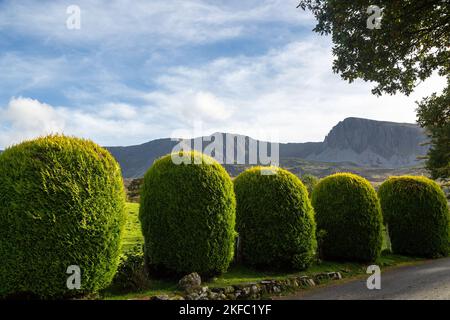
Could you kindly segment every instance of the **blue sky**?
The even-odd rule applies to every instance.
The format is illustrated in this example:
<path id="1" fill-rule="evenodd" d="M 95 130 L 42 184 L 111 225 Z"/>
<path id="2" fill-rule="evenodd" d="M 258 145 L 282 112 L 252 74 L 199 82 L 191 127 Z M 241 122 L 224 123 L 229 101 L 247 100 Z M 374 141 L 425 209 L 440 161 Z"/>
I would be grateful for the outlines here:
<path id="1" fill-rule="evenodd" d="M 277 140 L 282 142 L 321 141 L 333 125 L 347 117 L 353 116 L 392 121 L 411 122 L 415 120 L 415 100 L 443 87 L 443 80 L 435 77 L 420 86 L 413 96 L 373 97 L 370 92 L 371 84 L 360 82 L 348 84 L 331 72 L 331 40 L 313 33 L 314 18 L 296 8 L 297 0 L 244 0 L 210 1 L 206 0 L 64 1 L 2 1 L 0 5 L 0 148 L 40 135 L 59 132 L 89 138 L 103 145 L 131 145 L 162 137 L 194 136 L 221 131 L 251 135 L 255 138 Z M 81 10 L 81 29 L 69 30 L 65 24 L 69 16 L 66 11 L 69 5 L 77 5 Z"/>

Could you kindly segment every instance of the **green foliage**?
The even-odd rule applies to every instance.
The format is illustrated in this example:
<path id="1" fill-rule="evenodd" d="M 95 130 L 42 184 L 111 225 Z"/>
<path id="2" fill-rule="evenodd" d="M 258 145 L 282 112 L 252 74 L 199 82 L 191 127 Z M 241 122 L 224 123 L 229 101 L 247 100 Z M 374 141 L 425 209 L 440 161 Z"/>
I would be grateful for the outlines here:
<path id="1" fill-rule="evenodd" d="M 421 126 L 426 128 L 431 141 L 431 147 L 429 151 L 426 166 L 430 173 L 433 179 L 441 179 L 445 184 L 450 185 L 450 77 L 446 88 L 441 95 L 433 94 L 431 97 L 423 99 L 418 105 L 418 121 Z"/>
<path id="2" fill-rule="evenodd" d="M 313 260 L 316 248 L 315 231 L 315 224 L 312 209 L 306 188 L 296 176 L 285 170 L 277 168 L 254 167 L 244 172 L 235 179 L 235 188 L 237 203 L 237 230 L 239 234 L 240 252 L 244 264 L 263 268 L 304 269 L 310 265 Z M 274 169 L 275 174 L 267 175 L 262 172 Z"/>
<path id="3" fill-rule="evenodd" d="M 355 0 L 351 1 L 331 0 L 301 0 L 299 6 L 312 12 L 317 20 L 317 24 L 313 31 L 327 35 L 331 34 L 334 46 L 333 51 L 335 59 L 332 69 L 346 80 L 351 82 L 358 78 L 377 83 L 377 87 L 372 91 L 376 94 L 386 93 L 393 94 L 398 91 L 409 94 L 413 91 L 417 83 L 426 79 L 436 70 L 443 76 L 450 76 L 450 25 L 448 21 L 448 12 L 450 12 L 450 2 L 439 0 L 396 1 L 388 0 Z M 376 5 L 384 10 L 380 29 L 369 29 L 366 22 L 370 15 L 366 11 L 370 5 Z"/>
<path id="4" fill-rule="evenodd" d="M 145 248 L 146 260 L 151 270 L 180 274 L 195 272 L 208 275 L 226 271 L 233 258 L 235 233 L 235 198 L 232 181 L 223 167 L 211 158 L 196 152 L 182 152 L 166 156 L 156 161 L 146 174 L 141 194 L 140 219 L 145 242 Z M 178 156 L 186 160 L 181 164 L 175 164 L 171 156 Z"/>
<path id="5" fill-rule="evenodd" d="M 134 247 L 121 256 L 119 265 L 111 286 L 110 290 L 119 292 L 134 291 L 142 291 L 150 287 L 150 280 L 148 279 L 144 261 L 144 254 L 141 246 L 138 245 Z"/>
<path id="6" fill-rule="evenodd" d="M 384 219 L 387 224 L 393 251 L 395 253 L 415 256 L 432 257 L 447 255 L 450 243 L 450 215 L 448 205 L 444 193 L 434 181 L 424 177 L 404 176 L 398 177 L 391 177 L 382 184 L 379 189 L 379 193 Z"/>
<path id="7" fill-rule="evenodd" d="M 313 191 L 312 202 L 316 215 L 317 229 L 321 240 L 320 251 L 324 259 L 333 259 L 355 261 L 374 261 L 380 256 L 382 245 L 382 216 L 378 199 L 375 191 L 368 181 L 356 175 L 347 173 L 338 173 L 322 179 Z"/>
<path id="8" fill-rule="evenodd" d="M 315 176 L 310 174 L 305 174 L 301 176 L 300 179 L 307 189 L 309 195 L 311 198 L 313 190 L 318 183 L 320 179 Z"/>
<path id="9" fill-rule="evenodd" d="M 44 298 L 56 298 L 94 292 L 104 288 L 111 283 L 119 261 L 120 245 L 125 217 L 124 212 L 125 195 L 119 166 L 112 156 L 104 149 L 90 141 L 62 136 L 48 136 L 16 145 L 4 151 L 0 157 L 0 296 L 7 296 L 13 294 L 31 294 Z M 81 291 L 67 289 L 66 281 L 69 276 L 66 271 L 70 265 L 78 265 L 81 270 Z"/>

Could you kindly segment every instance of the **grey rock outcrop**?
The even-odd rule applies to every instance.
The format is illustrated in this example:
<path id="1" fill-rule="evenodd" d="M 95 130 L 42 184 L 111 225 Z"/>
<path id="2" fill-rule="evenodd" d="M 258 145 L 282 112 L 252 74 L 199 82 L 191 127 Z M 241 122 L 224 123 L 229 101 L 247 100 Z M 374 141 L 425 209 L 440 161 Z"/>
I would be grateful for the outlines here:
<path id="1" fill-rule="evenodd" d="M 319 152 L 311 154 L 306 159 L 328 162 L 352 162 L 359 165 L 373 167 L 387 167 L 392 168 L 417 165 L 421 161 L 419 157 L 426 154 L 428 147 L 423 145 L 427 138 L 422 130 L 419 126 L 412 124 L 387 122 L 356 118 L 347 118 L 332 129 L 325 139 L 321 147 Z"/>

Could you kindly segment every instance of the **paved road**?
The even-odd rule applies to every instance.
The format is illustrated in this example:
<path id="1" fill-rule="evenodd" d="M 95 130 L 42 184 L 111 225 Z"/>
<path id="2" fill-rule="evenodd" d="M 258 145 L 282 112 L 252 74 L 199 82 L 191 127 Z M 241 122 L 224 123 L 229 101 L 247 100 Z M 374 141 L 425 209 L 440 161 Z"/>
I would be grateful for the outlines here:
<path id="1" fill-rule="evenodd" d="M 450 300 L 450 258 L 430 261 L 418 265 L 401 267 L 384 272 L 381 276 L 381 290 L 368 290 L 366 284 L 367 278 L 356 280 L 341 284 L 338 283 L 333 285 L 304 291 L 292 296 L 283 297 L 283 299 L 302 300 L 302 299 L 309 300 L 373 300 L 378 299 L 398 300 L 437 299 Z"/>

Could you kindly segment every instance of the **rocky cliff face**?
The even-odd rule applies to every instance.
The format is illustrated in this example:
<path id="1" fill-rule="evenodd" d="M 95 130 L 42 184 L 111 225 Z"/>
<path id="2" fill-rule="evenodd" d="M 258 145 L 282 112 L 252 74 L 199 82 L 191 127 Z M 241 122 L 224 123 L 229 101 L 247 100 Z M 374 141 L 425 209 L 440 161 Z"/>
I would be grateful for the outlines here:
<path id="1" fill-rule="evenodd" d="M 426 154 L 428 147 L 422 145 L 427 139 L 422 129 L 418 125 L 409 124 L 377 121 L 357 118 L 348 118 L 336 125 L 330 132 L 325 139 L 321 147 L 319 152 L 310 154 L 306 159 L 330 162 L 352 162 L 360 165 L 378 167 L 396 167 L 417 165 L 420 161 L 418 157 Z"/>
<path id="2" fill-rule="evenodd" d="M 350 163 L 357 166 L 372 168 L 398 168 L 414 166 L 421 162 L 418 157 L 425 155 L 428 147 L 420 145 L 427 140 L 422 129 L 416 125 L 390 122 L 385 122 L 355 118 L 347 118 L 339 123 L 332 129 L 323 142 L 307 143 L 295 143 L 279 144 L 281 165 L 291 159 L 301 159 L 318 162 L 343 163 Z M 108 148 L 121 165 L 124 177 L 129 178 L 135 178 L 142 177 L 155 159 L 172 152 L 173 148 L 178 142 L 167 139 L 159 139 L 138 146 L 120 147 L 112 147 Z M 256 142 L 252 138 L 234 135 L 245 139 L 244 153 L 248 155 L 248 147 L 250 142 Z M 226 169 L 231 173 L 235 173 L 235 165 L 225 165 Z M 204 142 L 199 144 L 204 150 L 210 142 Z M 196 138 L 200 141 L 204 140 L 211 141 L 211 139 Z M 222 133 L 215 133 L 221 135 L 226 136 Z M 192 145 L 196 145 L 192 139 Z M 226 154 L 225 148 L 222 154 Z"/>

